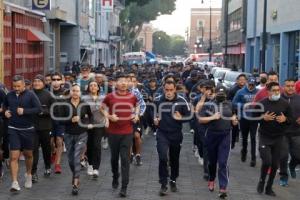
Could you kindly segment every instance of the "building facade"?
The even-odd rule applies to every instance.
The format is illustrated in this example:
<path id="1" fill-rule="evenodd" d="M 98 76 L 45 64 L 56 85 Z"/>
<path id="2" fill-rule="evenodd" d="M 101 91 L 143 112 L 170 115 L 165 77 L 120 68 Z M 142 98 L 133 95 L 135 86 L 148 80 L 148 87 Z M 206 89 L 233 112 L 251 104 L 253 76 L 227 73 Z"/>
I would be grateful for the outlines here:
<path id="1" fill-rule="evenodd" d="M 282 82 L 287 78 L 299 78 L 299 68 L 300 58 L 299 54 L 300 50 L 300 16 L 298 13 L 300 9 L 300 5 L 298 0 L 287 0 L 283 1 L 277 0 L 268 1 L 267 14 L 267 29 L 268 35 L 265 65 L 265 69 L 267 72 L 272 70 L 278 72 L 280 76 L 280 81 Z M 247 10 L 247 29 L 246 52 L 245 66 L 247 71 L 251 72 L 255 68 L 261 69 L 261 50 L 262 48 L 261 35 L 263 28 L 263 1 L 254 0 L 248 1 Z"/>
<path id="2" fill-rule="evenodd" d="M 154 31 L 152 25 L 149 23 L 145 24 L 144 23 L 142 30 L 137 39 L 142 45 L 142 49 L 140 50 L 145 51 L 152 52 L 153 48 L 153 35 Z"/>
<path id="3" fill-rule="evenodd" d="M 114 7 L 113 12 L 104 12 L 102 8 L 102 0 L 53 0 L 51 3 L 51 9 L 47 11 L 39 11 L 45 13 L 44 27 L 45 33 L 52 40 L 45 45 L 45 62 L 44 71 L 47 72 L 59 71 L 64 72 L 64 67 L 68 61 L 71 64 L 76 61 L 81 63 L 86 62 L 95 66 L 102 62 L 106 66 L 118 63 L 120 55 L 119 54 L 121 35 L 119 17 L 121 10 L 124 9 L 125 4 L 125 0 L 114 0 Z M 28 9 L 32 9 L 32 0 L 8 0 L 8 2 L 24 7 Z"/>
<path id="4" fill-rule="evenodd" d="M 210 13 L 210 8 L 192 8 L 191 11 L 191 21 L 189 35 L 189 52 L 192 53 L 203 53 L 203 52 L 207 53 L 207 50 L 209 46 L 210 24 L 210 15 L 211 13 L 211 32 L 213 48 L 213 52 L 214 54 L 217 50 L 216 49 L 214 53 L 214 45 L 218 45 L 220 41 L 220 28 L 221 12 L 221 8 L 212 8 Z M 196 48 L 194 44 L 198 42 L 200 42 L 200 48 Z"/>
<path id="5" fill-rule="evenodd" d="M 222 25 L 221 36 L 222 40 L 223 52 L 225 52 L 225 35 L 226 27 L 224 27 L 224 21 L 227 14 L 228 20 L 227 32 L 228 34 L 227 55 L 228 67 L 232 67 L 234 65 L 238 67 L 239 69 L 244 70 L 245 62 L 245 51 L 246 49 L 245 44 L 247 25 L 247 0 L 223 0 L 222 13 Z M 226 13 L 225 14 L 226 2 L 228 7 L 228 13 Z"/>

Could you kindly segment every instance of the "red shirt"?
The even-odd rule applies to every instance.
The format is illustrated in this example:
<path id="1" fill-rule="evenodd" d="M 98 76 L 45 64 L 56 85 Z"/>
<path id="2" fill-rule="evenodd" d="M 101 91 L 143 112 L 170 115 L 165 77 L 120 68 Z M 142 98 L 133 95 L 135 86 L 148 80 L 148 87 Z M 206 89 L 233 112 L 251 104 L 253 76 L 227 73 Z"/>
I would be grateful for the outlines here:
<path id="1" fill-rule="evenodd" d="M 296 83 L 295 88 L 296 86 L 296 93 L 300 95 L 300 81 L 299 79 Z"/>
<path id="2" fill-rule="evenodd" d="M 257 102 L 258 102 L 268 97 L 268 92 L 267 87 L 265 87 L 263 88 L 257 92 L 257 94 L 255 96 L 254 100 L 252 101 Z M 280 87 L 281 93 L 283 93 L 283 89 L 284 88 Z"/>
<path id="3" fill-rule="evenodd" d="M 107 130 L 109 134 L 128 135 L 133 133 L 132 115 L 137 104 L 137 98 L 131 93 L 126 93 L 125 95 L 121 95 L 117 92 L 113 92 L 113 93 L 108 94 L 103 101 L 103 102 L 109 110 L 109 114 L 111 115 L 115 114 L 120 119 L 116 122 L 109 121 L 109 126 Z"/>

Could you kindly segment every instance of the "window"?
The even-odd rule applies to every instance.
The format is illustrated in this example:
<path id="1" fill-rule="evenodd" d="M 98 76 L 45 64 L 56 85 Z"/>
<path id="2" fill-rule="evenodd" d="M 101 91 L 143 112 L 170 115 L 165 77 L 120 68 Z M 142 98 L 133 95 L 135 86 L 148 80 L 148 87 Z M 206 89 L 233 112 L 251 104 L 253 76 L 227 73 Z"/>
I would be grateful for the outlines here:
<path id="1" fill-rule="evenodd" d="M 204 21 L 202 20 L 198 20 L 197 23 L 197 30 L 202 30 L 204 27 Z"/>
<path id="2" fill-rule="evenodd" d="M 95 14 L 94 8 L 95 8 L 94 4 L 94 0 L 89 0 L 89 15 L 90 17 L 94 17 L 94 12 Z"/>
<path id="3" fill-rule="evenodd" d="M 239 9 L 235 11 L 229 15 L 229 22 L 228 27 L 229 25 L 228 30 L 231 31 L 235 31 L 241 29 L 242 25 L 241 26 L 242 20 L 242 14 L 241 9 Z"/>

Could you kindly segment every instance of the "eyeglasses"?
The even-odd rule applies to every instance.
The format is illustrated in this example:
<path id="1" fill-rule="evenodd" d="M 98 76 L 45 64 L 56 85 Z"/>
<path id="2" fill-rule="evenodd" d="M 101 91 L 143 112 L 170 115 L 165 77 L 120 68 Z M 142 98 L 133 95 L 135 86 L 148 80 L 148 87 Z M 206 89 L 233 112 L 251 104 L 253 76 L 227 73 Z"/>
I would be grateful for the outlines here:
<path id="1" fill-rule="evenodd" d="M 61 81 L 63 79 L 52 79 L 52 81 Z"/>

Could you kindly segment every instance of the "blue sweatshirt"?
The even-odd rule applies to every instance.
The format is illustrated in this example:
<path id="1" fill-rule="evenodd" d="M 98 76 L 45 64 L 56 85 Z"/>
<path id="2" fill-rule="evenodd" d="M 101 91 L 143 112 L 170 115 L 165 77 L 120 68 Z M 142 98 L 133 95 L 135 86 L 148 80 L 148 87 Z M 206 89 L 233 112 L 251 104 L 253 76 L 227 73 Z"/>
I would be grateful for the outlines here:
<path id="1" fill-rule="evenodd" d="M 234 109 L 239 111 L 238 114 L 241 114 L 241 117 L 246 117 L 243 114 L 243 109 L 245 104 L 248 103 L 253 102 L 253 100 L 255 96 L 258 91 L 256 88 L 254 90 L 250 91 L 247 86 L 246 86 L 239 90 L 238 90 L 233 99 L 232 102 Z M 246 115 L 251 117 L 252 116 L 250 112 L 245 112 Z"/>
<path id="2" fill-rule="evenodd" d="M 12 114 L 11 118 L 9 118 L 8 122 L 8 126 L 15 127 L 13 128 L 25 129 L 34 127 L 33 118 L 33 116 L 41 112 L 41 106 L 40 102 L 38 98 L 32 91 L 26 90 L 25 90 L 18 96 L 17 96 L 15 91 L 12 91 L 8 93 L 4 101 L 3 105 L 4 111 L 9 110 Z M 17 112 L 17 108 L 21 108 L 25 109 L 23 115 L 18 115 Z"/>

